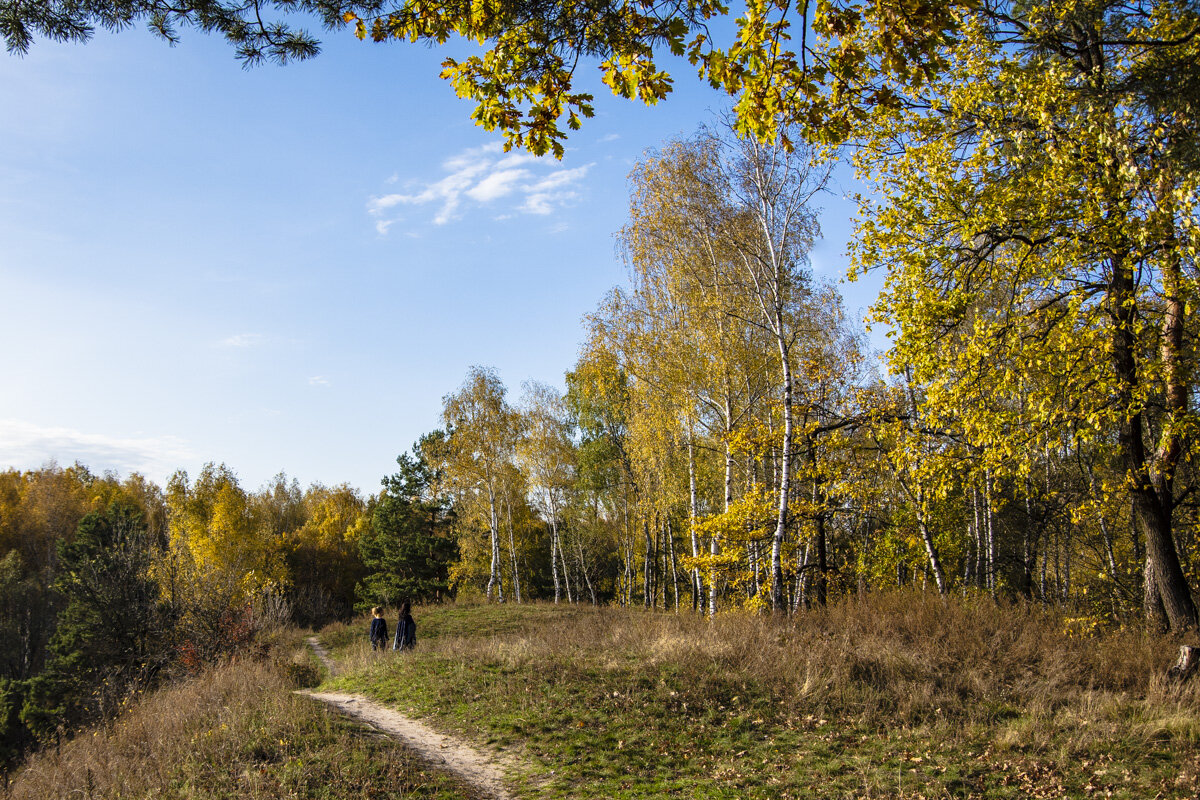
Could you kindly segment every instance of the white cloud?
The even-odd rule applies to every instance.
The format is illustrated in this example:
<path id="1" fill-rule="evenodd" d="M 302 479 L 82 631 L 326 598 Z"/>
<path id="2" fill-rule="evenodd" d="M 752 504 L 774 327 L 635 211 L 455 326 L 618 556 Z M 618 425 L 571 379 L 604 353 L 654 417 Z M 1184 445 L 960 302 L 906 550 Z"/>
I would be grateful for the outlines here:
<path id="1" fill-rule="evenodd" d="M 308 379 L 308 384 L 311 386 L 329 386 L 331 385 L 329 380 L 323 376 L 313 376 Z"/>
<path id="2" fill-rule="evenodd" d="M 504 170 L 518 167 L 528 164 L 536 164 L 540 162 L 539 157 L 523 153 L 512 153 L 500 159 L 495 165 L 496 169 Z M 499 150 L 499 148 L 494 149 Z"/>
<path id="3" fill-rule="evenodd" d="M 138 472 L 156 481 L 164 481 L 171 473 L 195 460 L 196 456 L 184 441 L 172 436 L 144 437 L 124 437 L 84 432 L 64 427 L 45 427 L 18 420 L 4 419 L 0 421 L 0 468 L 35 469 L 51 462 L 63 464 L 82 463 L 95 472 L 114 470 L 123 475 Z"/>
<path id="4" fill-rule="evenodd" d="M 225 347 L 242 348 L 246 348 L 256 346 L 262 344 L 265 340 L 262 334 L 248 333 L 246 334 L 236 334 L 220 341 L 220 345 Z"/>
<path id="5" fill-rule="evenodd" d="M 558 170 L 544 177 L 529 188 L 529 192 L 545 192 L 549 190 L 581 181 L 586 175 L 592 165 L 567 170 Z"/>
<path id="6" fill-rule="evenodd" d="M 522 211 L 529 214 L 542 215 L 547 215 L 553 212 L 553 201 L 551 195 L 542 193 L 528 195 L 525 202 L 521 207 Z"/>
<path id="7" fill-rule="evenodd" d="M 492 206 L 492 219 L 503 219 L 515 213 L 547 215 L 580 197 L 579 192 L 571 188 L 583 182 L 593 164 L 571 169 L 561 168 L 560 162 L 523 153 L 504 154 L 500 144 L 492 144 L 472 149 L 447 157 L 441 164 L 445 176 L 430 182 L 410 179 L 404 182 L 404 190 L 369 198 L 366 209 L 375 222 L 376 231 L 382 236 L 387 234 L 392 226 L 405 219 L 397 210 L 403 206 L 419 207 L 431 206 L 435 209 L 430 221 L 436 225 L 443 225 L 463 217 L 472 206 Z"/>
<path id="8" fill-rule="evenodd" d="M 517 189 L 517 182 L 527 177 L 530 173 L 523 169 L 512 169 L 492 173 L 486 177 L 466 192 L 467 196 L 479 202 L 488 202 L 510 194 Z"/>

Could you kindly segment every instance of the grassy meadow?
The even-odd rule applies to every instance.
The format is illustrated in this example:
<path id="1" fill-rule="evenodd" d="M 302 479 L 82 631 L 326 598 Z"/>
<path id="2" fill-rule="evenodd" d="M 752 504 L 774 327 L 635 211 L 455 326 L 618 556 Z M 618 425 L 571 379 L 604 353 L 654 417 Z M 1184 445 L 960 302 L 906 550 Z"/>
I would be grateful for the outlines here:
<path id="1" fill-rule="evenodd" d="M 365 694 L 520 759 L 525 772 L 514 785 L 522 796 L 544 798 L 892 798 L 1197 797 L 1200 792 L 1200 679 L 1179 690 L 1163 677 L 1177 650 L 1175 642 L 1126 629 L 1082 636 L 1080 624 L 1041 608 L 895 594 L 847 602 L 786 621 L 728 613 L 711 622 L 686 614 L 546 605 L 451 607 L 418 609 L 418 650 L 410 654 L 374 654 L 363 644 L 365 624 L 324 631 L 323 638 L 348 668 L 332 685 Z"/>
<path id="2" fill-rule="evenodd" d="M 362 693 L 475 743 L 510 764 L 514 795 L 529 798 L 1195 798 L 1200 792 L 1200 678 L 1180 688 L 1164 678 L 1178 642 L 1128 629 L 1098 631 L 1040 607 L 884 593 L 780 620 L 731 612 L 709 621 L 687 614 L 559 605 L 451 605 L 416 609 L 419 648 L 412 653 L 370 652 L 365 619 L 318 633 L 339 663 L 339 676 L 323 675 L 296 630 L 272 645 L 266 657 L 231 661 L 131 703 L 121 718 L 42 752 L 5 780 L 1 798 L 250 798 L 261 800 L 292 798 L 473 798 L 471 790 L 410 757 L 401 747 L 293 692 L 304 686 Z"/>

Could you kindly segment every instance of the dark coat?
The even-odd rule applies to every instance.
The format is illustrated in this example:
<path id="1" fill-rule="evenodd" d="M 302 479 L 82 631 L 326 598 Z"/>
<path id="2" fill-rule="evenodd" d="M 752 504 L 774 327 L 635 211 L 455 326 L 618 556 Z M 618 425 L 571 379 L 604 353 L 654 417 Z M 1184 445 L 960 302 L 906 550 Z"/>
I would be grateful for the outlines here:
<path id="1" fill-rule="evenodd" d="M 399 618 L 396 629 L 396 633 L 393 645 L 393 650 L 405 650 L 415 648 L 416 636 L 416 625 L 414 620 L 411 615 L 404 615 Z"/>
<path id="2" fill-rule="evenodd" d="M 383 618 L 372 618 L 370 626 L 370 639 L 373 645 L 381 644 L 385 642 L 388 634 L 386 622 Z"/>

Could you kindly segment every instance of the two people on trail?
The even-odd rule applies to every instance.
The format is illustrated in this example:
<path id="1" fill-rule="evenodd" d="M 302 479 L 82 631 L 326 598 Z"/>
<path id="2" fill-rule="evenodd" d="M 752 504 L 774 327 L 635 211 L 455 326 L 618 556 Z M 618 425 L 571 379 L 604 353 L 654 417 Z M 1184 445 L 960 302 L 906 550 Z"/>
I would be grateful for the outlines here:
<path id="1" fill-rule="evenodd" d="M 411 613 L 411 604 L 407 601 L 401 605 L 399 620 L 396 627 L 392 650 L 408 650 L 415 647 L 416 637 L 416 625 Z M 372 617 L 369 630 L 369 635 L 373 651 L 385 649 L 388 633 L 387 624 L 382 615 L 382 607 L 372 607 Z"/>

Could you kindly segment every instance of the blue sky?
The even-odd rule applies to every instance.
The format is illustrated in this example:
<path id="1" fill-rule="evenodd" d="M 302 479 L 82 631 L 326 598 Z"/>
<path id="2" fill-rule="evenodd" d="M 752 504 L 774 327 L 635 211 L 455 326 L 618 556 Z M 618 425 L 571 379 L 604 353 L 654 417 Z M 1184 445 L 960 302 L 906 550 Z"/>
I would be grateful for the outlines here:
<path id="1" fill-rule="evenodd" d="M 473 126 L 470 109 L 437 75 L 444 52 L 413 45 L 361 43 L 349 32 L 323 33 L 324 53 L 311 61 L 243 70 L 223 41 L 188 29 L 174 48 L 139 29 L 76 45 L 36 42 L 26 57 L 0 56 L 0 372 L 0 468 L 81 461 L 96 471 L 141 472 L 161 483 L 178 467 L 194 475 L 205 461 L 226 462 L 251 489 L 283 470 L 303 484 L 347 482 L 371 494 L 417 437 L 437 426 L 442 396 L 456 389 L 474 363 L 496 368 L 515 400 L 527 378 L 557 385 L 576 359 L 584 316 L 625 275 L 612 238 L 626 217 L 626 174 L 643 153 L 710 120 L 723 101 L 684 71 L 676 72 L 676 93 L 652 108 L 610 97 L 596 80 L 597 116 L 571 137 L 562 161 L 500 150 L 500 137 Z M 830 196 L 822 219 L 827 238 L 813 254 L 815 272 L 835 280 L 844 272 L 851 206 Z M 852 313 L 871 302 L 872 285 L 843 287 Z"/>

